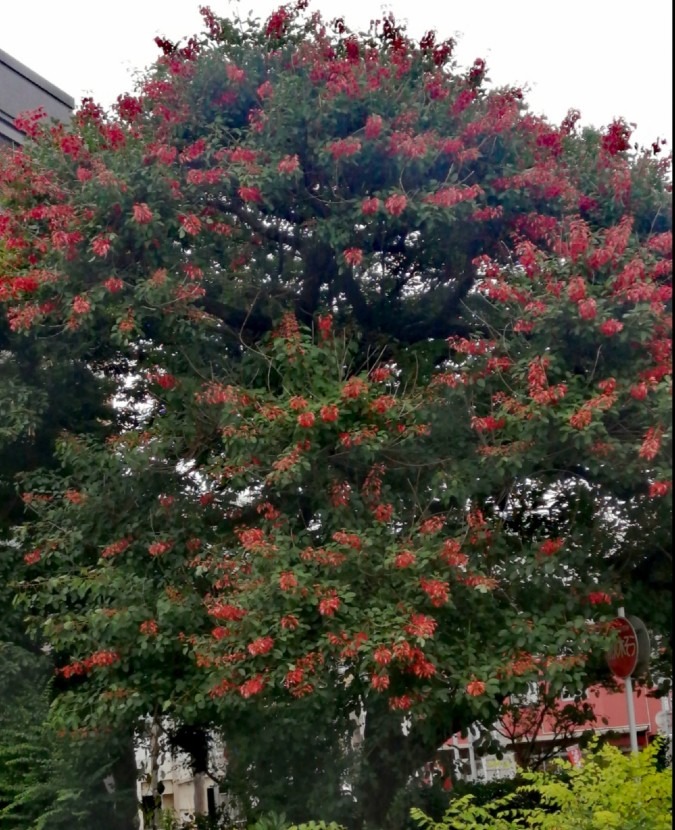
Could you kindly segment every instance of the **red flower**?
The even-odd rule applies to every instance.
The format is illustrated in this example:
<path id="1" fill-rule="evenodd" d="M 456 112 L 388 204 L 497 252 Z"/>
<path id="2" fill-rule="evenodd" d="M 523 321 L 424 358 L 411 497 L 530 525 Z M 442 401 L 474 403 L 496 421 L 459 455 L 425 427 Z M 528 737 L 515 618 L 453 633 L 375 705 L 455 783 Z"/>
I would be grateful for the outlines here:
<path id="1" fill-rule="evenodd" d="M 251 655 L 256 656 L 267 654 L 271 651 L 274 645 L 274 639 L 269 636 L 265 636 L 256 639 L 247 646 L 247 650 Z"/>
<path id="2" fill-rule="evenodd" d="M 220 640 L 228 636 L 230 632 L 228 628 L 221 626 L 217 626 L 212 630 L 211 634 L 214 639 Z"/>
<path id="3" fill-rule="evenodd" d="M 91 309 L 91 305 L 88 299 L 82 296 L 77 296 L 73 299 L 72 306 L 73 312 L 76 314 L 84 314 L 88 313 Z"/>
<path id="4" fill-rule="evenodd" d="M 237 530 L 237 535 L 244 550 L 255 551 L 259 550 L 267 545 L 264 532 L 261 528 L 247 528 L 243 529 Z"/>
<path id="5" fill-rule="evenodd" d="M 391 697 L 389 701 L 389 708 L 393 710 L 401 710 L 405 711 L 411 708 L 413 702 L 411 697 L 407 695 L 400 695 L 402 696 Z"/>
<path id="6" fill-rule="evenodd" d="M 361 207 L 363 215 L 372 215 L 378 212 L 380 204 L 379 199 L 376 197 L 365 198 L 362 203 Z"/>
<path id="7" fill-rule="evenodd" d="M 545 540 L 541 545 L 539 551 L 544 555 L 549 556 L 553 555 L 559 551 L 562 547 L 564 543 L 563 539 L 558 538 L 554 539 Z"/>
<path id="8" fill-rule="evenodd" d="M 439 532 L 445 523 L 445 517 L 437 515 L 425 520 L 420 526 L 419 531 L 422 534 L 433 534 Z"/>
<path id="9" fill-rule="evenodd" d="M 112 665 L 120 660 L 120 656 L 117 652 L 110 650 L 102 650 L 93 653 L 90 657 L 85 660 L 84 663 L 87 668 L 108 666 Z"/>
<path id="10" fill-rule="evenodd" d="M 155 636 L 158 634 L 159 630 L 157 622 L 153 619 L 145 621 L 141 623 L 139 627 L 139 631 L 143 634 L 147 636 Z"/>
<path id="11" fill-rule="evenodd" d="M 94 254 L 101 257 L 106 256 L 110 249 L 111 245 L 110 238 L 103 236 L 97 236 L 92 242 L 91 247 Z"/>
<path id="12" fill-rule="evenodd" d="M 375 650 L 373 657 L 375 662 L 382 666 L 387 665 L 391 662 L 393 655 L 390 649 L 384 646 L 378 646 Z"/>
<path id="13" fill-rule="evenodd" d="M 410 551 L 403 551 L 397 555 L 394 561 L 395 568 L 404 569 L 410 567 L 415 564 L 416 560 L 415 554 Z"/>
<path id="14" fill-rule="evenodd" d="M 473 696 L 479 696 L 484 694 L 486 688 L 485 683 L 479 680 L 474 679 L 467 684 L 466 691 L 468 695 Z"/>
<path id="15" fill-rule="evenodd" d="M 612 122 L 607 129 L 607 133 L 602 138 L 602 147 L 608 154 L 613 156 L 623 151 L 630 149 L 630 139 L 632 132 L 629 126 L 623 120 L 619 119 Z"/>
<path id="16" fill-rule="evenodd" d="M 292 589 L 296 587 L 298 583 L 296 576 L 292 572 L 286 571 L 280 575 L 279 580 L 279 586 L 282 591 L 287 591 Z"/>
<path id="17" fill-rule="evenodd" d="M 150 379 L 156 383 L 164 390 L 172 390 L 178 385 L 178 381 L 172 374 L 165 372 L 156 372 Z"/>
<path id="18" fill-rule="evenodd" d="M 665 496 L 672 488 L 672 481 L 657 481 L 652 483 L 651 484 L 649 490 L 649 498 L 659 498 Z"/>
<path id="19" fill-rule="evenodd" d="M 361 550 L 362 544 L 360 537 L 356 534 L 352 534 L 341 531 L 337 531 L 332 536 L 333 540 L 342 545 L 348 546 L 355 550 Z"/>
<path id="20" fill-rule="evenodd" d="M 352 156 L 359 152 L 361 148 L 361 143 L 359 140 L 352 138 L 346 138 L 337 140 L 328 145 L 328 151 L 335 161 L 339 159 L 339 158 Z"/>
<path id="21" fill-rule="evenodd" d="M 662 431 L 661 427 L 654 427 L 648 429 L 645 435 L 643 442 L 639 451 L 639 456 L 647 460 L 653 460 L 659 452 L 661 441 Z"/>
<path id="22" fill-rule="evenodd" d="M 246 202 L 262 202 L 262 195 L 260 189 L 256 187 L 243 186 L 239 188 L 238 193 L 241 199 Z"/>
<path id="23" fill-rule="evenodd" d="M 333 616 L 340 606 L 340 599 L 336 596 L 329 596 L 320 600 L 318 607 L 319 613 L 323 616 Z"/>
<path id="24" fill-rule="evenodd" d="M 299 626 L 299 622 L 298 618 L 294 615 L 286 615 L 280 619 L 280 624 L 283 629 L 291 630 L 295 630 Z"/>
<path id="25" fill-rule="evenodd" d="M 239 688 L 239 692 L 243 698 L 248 698 L 259 693 L 264 689 L 265 683 L 264 679 L 260 674 L 242 683 Z"/>
<path id="26" fill-rule="evenodd" d="M 376 521 L 381 522 L 389 522 L 393 514 L 393 506 L 390 504 L 380 504 L 375 507 L 373 511 L 373 516 Z"/>
<path id="27" fill-rule="evenodd" d="M 578 411 L 570 416 L 569 421 L 570 424 L 573 428 L 581 430 L 586 428 L 591 423 L 592 417 L 592 412 L 590 408 L 583 405 Z"/>
<path id="28" fill-rule="evenodd" d="M 181 225 L 188 234 L 193 235 L 198 234 L 201 228 L 201 220 L 195 215 L 189 214 L 179 216 L 179 220 Z"/>
<path id="29" fill-rule="evenodd" d="M 467 564 L 468 560 L 468 556 L 461 552 L 461 547 L 459 542 L 453 539 L 449 539 L 444 542 L 443 550 L 442 550 L 440 555 L 445 563 L 453 567 L 461 567 Z"/>
<path id="30" fill-rule="evenodd" d="M 406 625 L 405 630 L 410 636 L 416 636 L 426 638 L 432 637 L 437 626 L 437 622 L 434 618 L 420 614 L 412 614 L 409 625 Z"/>
<path id="31" fill-rule="evenodd" d="M 279 173 L 289 175 L 295 172 L 299 169 L 299 160 L 297 155 L 288 155 L 279 161 L 277 168 Z"/>
<path id="32" fill-rule="evenodd" d="M 471 427 L 478 432 L 492 432 L 497 431 L 503 428 L 506 422 L 504 418 L 497 419 L 492 416 L 487 416 L 483 418 L 473 416 L 471 420 Z"/>
<path id="33" fill-rule="evenodd" d="M 636 400 L 643 400 L 647 397 L 649 390 L 648 384 L 643 381 L 631 387 L 630 392 L 631 396 Z"/>
<path id="34" fill-rule="evenodd" d="M 40 549 L 36 549 L 25 554 L 23 558 L 25 563 L 30 566 L 36 564 L 41 558 L 41 553 Z"/>
<path id="35" fill-rule="evenodd" d="M 304 679 L 305 675 L 303 668 L 296 668 L 287 672 L 284 681 L 284 685 L 287 687 L 296 686 L 302 683 Z"/>
<path id="36" fill-rule="evenodd" d="M 229 604 L 216 604 L 209 609 L 208 613 L 215 618 L 230 621 L 238 621 L 244 618 L 246 611 Z"/>
<path id="37" fill-rule="evenodd" d="M 146 203 L 137 203 L 133 205 L 133 218 L 136 223 L 141 224 L 149 224 L 153 219 L 153 214 L 149 207 Z"/>
<path id="38" fill-rule="evenodd" d="M 160 541 L 152 543 L 148 547 L 148 553 L 153 557 L 159 556 L 164 554 L 171 550 L 173 546 L 173 543 L 169 541 Z"/>
<path id="39" fill-rule="evenodd" d="M 575 303 L 579 303 L 586 298 L 586 280 L 582 277 L 578 276 L 570 279 L 568 284 L 567 293 L 570 300 Z"/>
<path id="40" fill-rule="evenodd" d="M 590 604 L 595 605 L 607 604 L 611 604 L 612 600 L 611 596 L 609 594 L 602 592 L 591 592 L 588 596 L 588 600 Z"/>
<path id="41" fill-rule="evenodd" d="M 360 265 L 363 259 L 363 251 L 358 248 L 348 248 L 343 252 L 344 260 L 348 265 L 356 267 Z"/>
<path id="42" fill-rule="evenodd" d="M 317 321 L 317 326 L 321 336 L 321 340 L 326 340 L 330 336 L 332 329 L 332 321 L 333 323 L 332 315 L 328 314 L 329 315 L 319 315 Z"/>
<path id="43" fill-rule="evenodd" d="M 405 195 L 401 194 L 394 194 L 385 201 L 385 210 L 392 216 L 401 216 L 407 205 L 407 199 Z"/>
<path id="44" fill-rule="evenodd" d="M 384 674 L 371 674 L 371 685 L 375 690 L 380 691 L 384 691 L 389 687 L 390 683 L 390 679 L 388 675 Z"/>
<path id="45" fill-rule="evenodd" d="M 369 115 L 366 121 L 365 128 L 365 135 L 366 139 L 371 140 L 375 139 L 380 135 L 383 124 L 383 120 L 381 116 L 377 115 Z"/>
<path id="46" fill-rule="evenodd" d="M 226 72 L 228 79 L 234 83 L 238 83 L 245 79 L 245 71 L 242 69 L 231 63 L 226 65 Z"/>
<path id="47" fill-rule="evenodd" d="M 101 554 L 102 558 L 110 558 L 121 553 L 129 547 L 131 543 L 131 540 L 127 538 L 123 538 L 105 547 Z"/>
<path id="48" fill-rule="evenodd" d="M 315 422 L 315 415 L 311 412 L 304 412 L 299 415 L 297 419 L 297 423 L 304 428 L 310 428 L 314 426 Z"/>
<path id="49" fill-rule="evenodd" d="M 341 394 L 343 398 L 350 399 L 355 399 L 368 392 L 368 384 L 360 378 L 352 377 L 344 384 Z"/>
<path id="50" fill-rule="evenodd" d="M 387 367 L 377 367 L 371 371 L 370 375 L 370 379 L 374 382 L 378 383 L 386 381 L 391 375 L 391 370 Z"/>
<path id="51" fill-rule="evenodd" d="M 104 281 L 103 286 L 111 293 L 116 293 L 122 290 L 124 286 L 124 284 L 122 280 L 116 277 L 112 277 Z"/>
<path id="52" fill-rule="evenodd" d="M 580 317 L 585 320 L 594 320 L 597 314 L 597 305 L 594 299 L 590 298 L 579 302 L 578 307 Z"/>
<path id="53" fill-rule="evenodd" d="M 609 319 L 601 324 L 599 327 L 601 333 L 606 336 L 612 336 L 620 332 L 623 328 L 623 324 L 615 319 Z"/>
<path id="54" fill-rule="evenodd" d="M 440 580 L 434 579 L 420 579 L 420 586 L 424 592 L 428 595 L 432 605 L 436 607 L 440 607 L 448 601 L 449 595 L 449 588 L 448 584 Z"/>
<path id="55" fill-rule="evenodd" d="M 257 92 L 258 96 L 263 100 L 272 96 L 273 92 L 273 87 L 270 81 L 266 81 L 258 87 Z"/>
<path id="56" fill-rule="evenodd" d="M 292 396 L 289 401 L 289 408 L 294 411 L 298 411 L 299 412 L 307 408 L 308 404 L 307 400 L 300 396 Z"/>
<path id="57" fill-rule="evenodd" d="M 321 420 L 327 423 L 336 422 L 339 416 L 339 410 L 337 406 L 333 405 L 328 405 L 321 407 L 320 412 Z"/>

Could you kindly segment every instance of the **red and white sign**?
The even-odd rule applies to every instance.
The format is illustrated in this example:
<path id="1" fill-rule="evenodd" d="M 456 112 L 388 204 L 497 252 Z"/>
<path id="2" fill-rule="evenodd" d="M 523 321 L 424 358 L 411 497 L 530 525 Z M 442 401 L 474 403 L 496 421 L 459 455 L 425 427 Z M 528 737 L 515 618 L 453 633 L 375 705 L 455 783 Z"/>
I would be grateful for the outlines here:
<path id="1" fill-rule="evenodd" d="M 631 676 L 636 668 L 639 656 L 638 639 L 635 630 L 629 620 L 623 617 L 618 617 L 611 624 L 617 633 L 617 638 L 607 654 L 607 662 L 614 675 L 621 678 L 627 678 Z"/>

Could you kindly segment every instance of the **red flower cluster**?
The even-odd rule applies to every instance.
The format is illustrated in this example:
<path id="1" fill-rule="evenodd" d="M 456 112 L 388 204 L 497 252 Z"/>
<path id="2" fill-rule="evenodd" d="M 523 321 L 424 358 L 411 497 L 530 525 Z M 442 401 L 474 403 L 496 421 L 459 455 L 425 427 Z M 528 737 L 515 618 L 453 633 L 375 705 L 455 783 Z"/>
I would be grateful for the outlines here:
<path id="1" fill-rule="evenodd" d="M 401 569 L 405 569 L 413 566 L 416 562 L 416 557 L 413 552 L 406 550 L 396 555 L 394 562 L 395 567 Z"/>
<path id="2" fill-rule="evenodd" d="M 247 612 L 245 610 L 229 604 L 215 604 L 208 609 L 208 613 L 217 619 L 231 621 L 239 621 L 245 617 Z"/>
<path id="3" fill-rule="evenodd" d="M 153 221 L 153 214 L 147 203 L 137 203 L 133 205 L 133 220 L 139 224 L 147 224 Z"/>
<path id="4" fill-rule="evenodd" d="M 648 428 L 639 451 L 639 456 L 649 461 L 654 460 L 660 449 L 663 429 L 659 426 Z"/>
<path id="5" fill-rule="evenodd" d="M 650 484 L 649 493 L 649 498 L 660 498 L 668 494 L 672 488 L 672 481 L 655 481 Z"/>
<path id="6" fill-rule="evenodd" d="M 150 556 L 155 557 L 160 556 L 170 551 L 173 546 L 173 542 L 169 541 L 158 541 L 153 543 L 148 546 L 148 552 Z"/>
<path id="7" fill-rule="evenodd" d="M 247 647 L 249 653 L 254 656 L 259 656 L 264 655 L 270 652 L 274 646 L 274 639 L 268 635 L 263 637 L 260 637 L 250 643 Z"/>
<path id="8" fill-rule="evenodd" d="M 411 636 L 426 638 L 432 637 L 437 627 L 438 623 L 434 618 L 421 614 L 412 614 L 409 622 L 405 627 L 405 631 Z"/>
<path id="9" fill-rule="evenodd" d="M 484 682 L 476 679 L 474 679 L 467 684 L 466 691 L 469 696 L 479 696 L 484 694 L 486 687 Z"/>
<path id="10" fill-rule="evenodd" d="M 156 636 L 159 632 L 159 628 L 157 623 L 154 619 L 150 619 L 145 621 L 140 624 L 139 629 L 140 633 L 152 637 Z"/>
<path id="11" fill-rule="evenodd" d="M 318 611 L 323 616 L 333 616 L 339 608 L 341 603 L 339 597 L 336 595 L 331 595 L 320 599 L 318 606 Z"/>
<path id="12" fill-rule="evenodd" d="M 611 604 L 612 598 L 609 594 L 602 592 L 591 592 L 588 596 L 588 602 L 593 605 Z"/>
<path id="13" fill-rule="evenodd" d="M 344 259 L 347 264 L 351 266 L 356 267 L 360 265 L 363 259 L 363 251 L 358 248 L 347 248 L 343 253 Z"/>
<path id="14" fill-rule="evenodd" d="M 300 167 L 298 155 L 288 155 L 279 161 L 277 168 L 279 173 L 286 175 L 290 175 L 297 171 Z"/>
<path id="15" fill-rule="evenodd" d="M 556 539 L 550 539 L 546 540 L 541 544 L 539 549 L 542 554 L 546 556 L 551 556 L 558 552 L 562 547 L 564 543 L 563 539 L 558 538 Z"/>
<path id="16" fill-rule="evenodd" d="M 393 505 L 386 503 L 388 504 L 380 504 L 374 507 L 373 512 L 373 516 L 376 521 L 379 522 L 385 523 L 390 521 L 393 514 Z"/>
<path id="17" fill-rule="evenodd" d="M 289 571 L 285 571 L 280 575 L 279 580 L 279 586 L 282 591 L 287 591 L 291 590 L 297 586 L 298 582 L 297 577 L 293 573 Z"/>
<path id="18" fill-rule="evenodd" d="M 342 397 L 346 399 L 356 399 L 368 393 L 368 383 L 357 377 L 351 377 L 344 385 L 341 392 Z"/>
<path id="19" fill-rule="evenodd" d="M 406 208 L 407 204 L 407 199 L 405 195 L 401 194 L 394 194 L 385 200 L 385 209 L 389 215 L 396 217 L 400 216 Z"/>
<path id="20" fill-rule="evenodd" d="M 257 675 L 242 683 L 239 687 L 239 692 L 242 697 L 246 699 L 258 694 L 262 692 L 265 685 L 265 681 L 262 675 Z"/>
<path id="21" fill-rule="evenodd" d="M 30 566 L 36 564 L 41 558 L 41 549 L 35 549 L 25 554 L 23 558 L 25 563 Z"/>
<path id="22" fill-rule="evenodd" d="M 447 583 L 437 579 L 428 579 L 422 578 L 420 581 L 420 586 L 430 599 L 432 605 L 436 607 L 440 607 L 447 603 L 449 596 L 449 586 Z"/>

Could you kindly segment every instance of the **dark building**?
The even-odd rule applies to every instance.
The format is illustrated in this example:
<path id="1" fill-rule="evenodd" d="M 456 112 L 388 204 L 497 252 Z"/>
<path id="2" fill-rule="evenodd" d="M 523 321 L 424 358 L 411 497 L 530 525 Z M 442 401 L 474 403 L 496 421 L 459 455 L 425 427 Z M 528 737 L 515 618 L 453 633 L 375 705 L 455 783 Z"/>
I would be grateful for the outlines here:
<path id="1" fill-rule="evenodd" d="M 20 113 L 42 107 L 48 116 L 63 121 L 69 121 L 74 107 L 74 99 L 5 52 L 0 49 L 0 144 L 21 144 L 24 136 L 13 124 L 15 118 Z"/>

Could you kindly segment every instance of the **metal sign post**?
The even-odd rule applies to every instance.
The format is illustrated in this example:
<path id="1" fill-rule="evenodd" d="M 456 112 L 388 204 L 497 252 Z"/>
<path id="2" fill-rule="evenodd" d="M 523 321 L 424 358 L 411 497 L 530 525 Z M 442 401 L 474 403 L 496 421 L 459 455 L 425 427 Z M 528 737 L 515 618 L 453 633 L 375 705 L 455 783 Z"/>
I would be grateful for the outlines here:
<path id="1" fill-rule="evenodd" d="M 638 752 L 637 732 L 636 727 L 632 679 L 629 673 L 624 679 L 629 729 L 631 751 L 634 753 Z M 618 609 L 618 618 L 625 618 L 625 612 L 623 607 Z"/>

